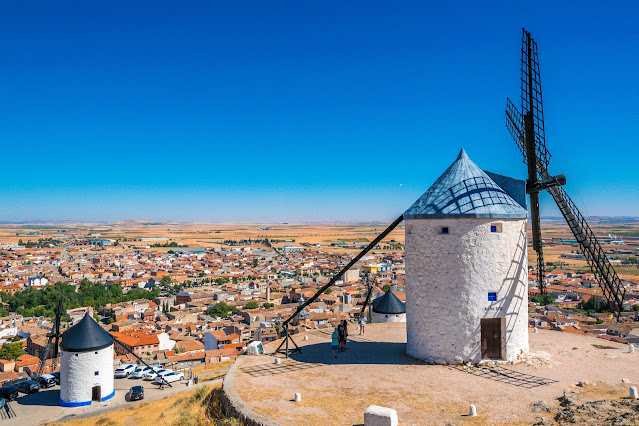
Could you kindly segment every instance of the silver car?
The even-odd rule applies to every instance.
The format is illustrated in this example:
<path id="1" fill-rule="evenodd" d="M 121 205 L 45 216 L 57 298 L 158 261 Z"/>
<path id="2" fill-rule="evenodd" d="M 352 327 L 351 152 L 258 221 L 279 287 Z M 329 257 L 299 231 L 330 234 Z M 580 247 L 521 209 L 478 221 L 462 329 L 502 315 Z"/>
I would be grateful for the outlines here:
<path id="1" fill-rule="evenodd" d="M 144 377 L 144 373 L 152 371 L 152 367 L 143 366 L 139 366 L 133 371 L 129 377 L 131 379 L 138 379 Z"/>
<path id="2" fill-rule="evenodd" d="M 155 379 L 158 373 L 166 371 L 160 367 L 152 367 L 152 369 L 143 373 L 142 376 L 143 380 L 150 380 L 148 381 Z"/>
<path id="3" fill-rule="evenodd" d="M 119 367 L 115 370 L 114 377 L 117 378 L 122 378 L 127 377 L 135 370 L 136 366 L 132 364 L 124 364 Z"/>

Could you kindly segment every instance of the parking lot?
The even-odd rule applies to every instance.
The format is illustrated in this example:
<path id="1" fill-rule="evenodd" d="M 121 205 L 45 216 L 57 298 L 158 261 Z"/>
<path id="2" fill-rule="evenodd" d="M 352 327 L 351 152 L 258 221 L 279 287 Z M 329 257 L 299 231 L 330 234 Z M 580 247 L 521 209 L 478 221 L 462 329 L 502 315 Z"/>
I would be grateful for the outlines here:
<path id="1" fill-rule="evenodd" d="M 62 407 L 58 406 L 59 393 L 59 386 L 41 390 L 35 394 L 25 395 L 20 393 L 18 399 L 9 403 L 12 413 L 10 418 L 9 411 L 1 410 L 0 419 L 3 425 L 19 424 L 23 426 L 40 424 L 52 421 L 98 414 L 102 411 L 106 411 L 126 405 L 131 406 L 145 401 L 156 400 L 175 393 L 184 392 L 193 388 L 186 385 L 186 381 L 173 382 L 171 387 L 166 386 L 163 390 L 149 381 L 138 379 L 123 378 L 114 380 L 115 396 L 110 400 L 81 407 Z M 130 388 L 136 385 L 143 385 L 146 393 L 143 401 L 126 401 L 126 396 Z"/>

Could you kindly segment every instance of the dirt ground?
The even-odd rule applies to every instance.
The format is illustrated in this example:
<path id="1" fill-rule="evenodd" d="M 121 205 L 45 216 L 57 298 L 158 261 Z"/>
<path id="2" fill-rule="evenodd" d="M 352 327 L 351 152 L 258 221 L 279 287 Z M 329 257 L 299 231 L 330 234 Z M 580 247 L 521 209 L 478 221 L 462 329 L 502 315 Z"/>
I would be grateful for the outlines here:
<path id="1" fill-rule="evenodd" d="M 304 351 L 276 366 L 272 356 L 246 356 L 238 360 L 234 387 L 242 399 L 256 412 L 286 425 L 326 425 L 363 424 L 363 412 L 372 404 L 394 408 L 402 425 L 448 424 L 533 424 L 543 420 L 554 423 L 553 419 L 562 408 L 558 399 L 565 392 L 577 403 L 596 400 L 627 397 L 629 386 L 639 383 L 639 353 L 629 354 L 626 346 L 591 337 L 544 330 L 530 334 L 531 355 L 522 363 L 515 365 L 501 365 L 484 369 L 467 369 L 450 366 L 427 365 L 405 356 L 405 324 L 376 324 L 367 326 L 365 336 L 360 336 L 352 329 L 349 350 L 332 359 L 328 334 L 317 331 L 309 334 L 308 342 L 296 335 L 296 341 Z M 470 403 L 477 407 L 478 417 L 467 417 Z M 292 401 L 295 392 L 301 392 L 303 401 L 296 403 Z M 544 401 L 545 410 L 533 409 L 539 401 Z M 577 386 L 577 382 L 585 382 L 586 386 Z"/>

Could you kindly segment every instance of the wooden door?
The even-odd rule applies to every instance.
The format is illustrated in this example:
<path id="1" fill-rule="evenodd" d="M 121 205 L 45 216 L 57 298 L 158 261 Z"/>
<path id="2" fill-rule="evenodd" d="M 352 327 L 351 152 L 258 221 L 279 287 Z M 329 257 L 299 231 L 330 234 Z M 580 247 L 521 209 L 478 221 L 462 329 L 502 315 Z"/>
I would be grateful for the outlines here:
<path id="1" fill-rule="evenodd" d="M 101 400 L 101 386 L 93 386 L 92 391 L 92 401 L 95 401 L 100 402 Z"/>
<path id="2" fill-rule="evenodd" d="M 481 343 L 482 359 L 488 359 L 501 358 L 501 345 L 502 341 L 501 336 L 501 318 L 492 318 L 490 319 L 481 319 Z"/>

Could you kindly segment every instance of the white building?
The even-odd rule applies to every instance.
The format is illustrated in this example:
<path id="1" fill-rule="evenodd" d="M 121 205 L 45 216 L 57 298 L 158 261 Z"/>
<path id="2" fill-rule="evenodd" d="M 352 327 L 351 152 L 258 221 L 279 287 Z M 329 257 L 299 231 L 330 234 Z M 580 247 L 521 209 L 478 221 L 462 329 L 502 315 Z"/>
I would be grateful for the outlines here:
<path id="1" fill-rule="evenodd" d="M 407 351 L 409 355 L 430 362 L 441 363 L 478 362 L 484 359 L 515 360 L 519 354 L 528 350 L 527 307 L 527 254 L 525 182 L 483 171 L 471 161 L 462 149 L 457 159 L 421 198 L 405 212 L 407 319 Z"/>
<path id="2" fill-rule="evenodd" d="M 113 360 L 114 356 L 113 341 L 112 336 L 99 326 L 91 316 L 87 314 L 81 321 L 63 333 L 61 345 L 60 392 L 59 402 L 61 406 L 70 407 L 89 405 L 93 402 L 105 401 L 115 396 Z"/>
<path id="3" fill-rule="evenodd" d="M 384 295 L 373 300 L 371 323 L 385 323 L 406 322 L 406 305 L 395 295 L 390 288 Z"/>

